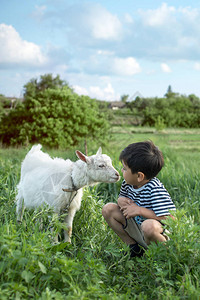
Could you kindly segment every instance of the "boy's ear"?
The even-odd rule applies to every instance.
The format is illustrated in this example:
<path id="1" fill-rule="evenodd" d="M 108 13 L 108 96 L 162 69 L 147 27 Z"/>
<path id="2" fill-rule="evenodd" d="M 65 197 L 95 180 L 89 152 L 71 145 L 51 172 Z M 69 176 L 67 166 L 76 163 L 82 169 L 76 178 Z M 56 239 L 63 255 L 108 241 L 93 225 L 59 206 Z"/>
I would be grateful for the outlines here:
<path id="1" fill-rule="evenodd" d="M 138 172 L 138 182 L 142 182 L 145 178 L 145 177 L 144 173 L 140 172 Z"/>

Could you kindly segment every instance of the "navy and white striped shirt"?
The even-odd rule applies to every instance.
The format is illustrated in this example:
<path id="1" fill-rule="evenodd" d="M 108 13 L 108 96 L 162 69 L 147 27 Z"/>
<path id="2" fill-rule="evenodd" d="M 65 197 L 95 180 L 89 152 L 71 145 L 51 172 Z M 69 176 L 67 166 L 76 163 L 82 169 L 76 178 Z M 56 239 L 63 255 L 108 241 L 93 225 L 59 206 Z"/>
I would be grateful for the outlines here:
<path id="1" fill-rule="evenodd" d="M 163 185 L 158 178 L 154 177 L 154 178 L 150 180 L 150 181 L 140 188 L 136 189 L 133 186 L 126 183 L 125 180 L 123 181 L 120 192 L 119 197 L 126 197 L 134 201 L 138 206 L 147 208 L 148 209 L 153 210 L 157 217 L 158 216 L 163 216 L 170 215 L 169 209 L 170 210 L 176 210 L 176 208 L 169 194 Z M 141 216 L 139 216 L 135 217 L 135 219 L 138 224 L 141 224 L 145 219 L 145 218 Z"/>

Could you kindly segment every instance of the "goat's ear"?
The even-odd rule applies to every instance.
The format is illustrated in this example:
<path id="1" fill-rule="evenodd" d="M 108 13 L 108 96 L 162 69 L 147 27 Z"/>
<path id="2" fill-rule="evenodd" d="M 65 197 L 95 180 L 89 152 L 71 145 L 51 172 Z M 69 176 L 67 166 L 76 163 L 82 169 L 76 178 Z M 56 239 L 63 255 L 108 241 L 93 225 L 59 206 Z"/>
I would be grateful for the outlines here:
<path id="1" fill-rule="evenodd" d="M 97 155 L 101 155 L 102 153 L 102 148 L 100 146 L 96 154 Z"/>
<path id="2" fill-rule="evenodd" d="M 75 152 L 78 158 L 86 163 L 88 162 L 88 157 L 78 150 L 75 151 L 77 152 Z"/>

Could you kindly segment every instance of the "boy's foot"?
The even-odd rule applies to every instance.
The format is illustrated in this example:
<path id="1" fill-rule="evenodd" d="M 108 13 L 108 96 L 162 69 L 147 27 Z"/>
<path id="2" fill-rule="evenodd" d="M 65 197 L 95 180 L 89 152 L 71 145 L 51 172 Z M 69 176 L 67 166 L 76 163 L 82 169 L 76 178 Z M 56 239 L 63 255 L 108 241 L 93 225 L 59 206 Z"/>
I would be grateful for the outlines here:
<path id="1" fill-rule="evenodd" d="M 143 256 L 143 255 L 145 251 L 138 243 L 133 244 L 129 245 L 130 251 L 130 256 L 131 258 L 135 257 L 139 257 Z"/>

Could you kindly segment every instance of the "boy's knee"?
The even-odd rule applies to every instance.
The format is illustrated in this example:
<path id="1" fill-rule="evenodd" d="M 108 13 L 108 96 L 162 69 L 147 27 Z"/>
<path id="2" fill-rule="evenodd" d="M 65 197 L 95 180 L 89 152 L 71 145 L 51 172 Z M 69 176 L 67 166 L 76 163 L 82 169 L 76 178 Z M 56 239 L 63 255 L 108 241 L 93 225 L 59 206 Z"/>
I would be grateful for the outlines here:
<path id="1" fill-rule="evenodd" d="M 112 213 L 116 208 L 117 204 L 113 203 L 107 203 L 107 204 L 103 206 L 102 210 L 102 214 L 105 219 L 110 216 L 112 215 Z"/>
<path id="2" fill-rule="evenodd" d="M 141 226 L 142 230 L 143 231 L 145 236 L 150 237 L 154 235 L 155 234 L 160 233 L 161 229 L 161 225 L 158 221 L 150 219 L 148 219 L 143 222 Z"/>

